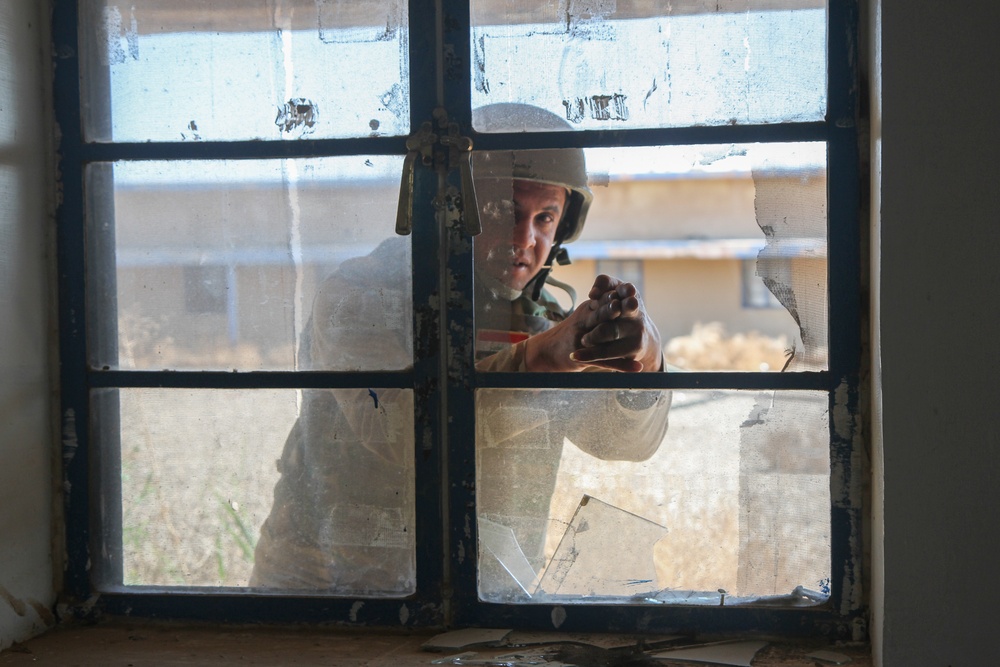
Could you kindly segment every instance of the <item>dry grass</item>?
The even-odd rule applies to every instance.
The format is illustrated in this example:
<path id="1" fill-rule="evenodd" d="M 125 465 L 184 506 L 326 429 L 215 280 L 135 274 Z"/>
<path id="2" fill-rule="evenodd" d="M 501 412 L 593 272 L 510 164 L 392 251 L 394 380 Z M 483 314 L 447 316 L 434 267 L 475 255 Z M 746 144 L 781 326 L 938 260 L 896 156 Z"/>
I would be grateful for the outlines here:
<path id="1" fill-rule="evenodd" d="M 665 347 L 664 354 L 667 362 L 686 370 L 697 371 L 733 370 L 738 371 L 756 371 L 779 370 L 783 368 L 791 352 L 791 344 L 785 336 L 771 338 L 755 332 L 728 334 L 721 322 L 695 323 L 691 334 L 672 338 Z"/>

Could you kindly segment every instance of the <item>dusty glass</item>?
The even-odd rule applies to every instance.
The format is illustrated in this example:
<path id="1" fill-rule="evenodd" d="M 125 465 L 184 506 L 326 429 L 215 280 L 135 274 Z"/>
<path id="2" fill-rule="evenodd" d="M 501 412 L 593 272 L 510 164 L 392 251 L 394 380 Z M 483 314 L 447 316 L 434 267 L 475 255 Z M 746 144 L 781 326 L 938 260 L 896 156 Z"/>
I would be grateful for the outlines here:
<path id="1" fill-rule="evenodd" d="M 409 114 L 407 3 L 395 0 L 286 0 L 277 3 L 209 2 L 146 0 L 125 3 L 114 0 L 87 0 L 81 3 L 81 59 L 84 70 L 82 98 L 85 138 L 92 141 L 176 141 L 331 138 L 409 134 Z"/>
<path id="2" fill-rule="evenodd" d="M 571 263 L 554 262 L 546 283 L 535 296 L 538 280 L 525 281 L 545 230 L 528 236 L 512 175 L 575 187 L 572 175 L 547 168 L 572 150 L 477 153 L 476 193 L 484 233 L 475 238 L 477 355 L 481 370 L 532 370 L 518 351 L 529 336 L 544 330 L 587 301 L 598 274 L 606 274 L 637 287 L 645 311 L 657 327 L 667 370 L 710 371 L 814 371 L 828 368 L 826 149 L 822 143 L 711 145 L 586 150 L 586 186 L 593 196 L 582 225 L 576 224 L 578 238 L 562 243 Z M 572 214 L 569 203 L 559 229 L 567 230 Z"/>
<path id="3" fill-rule="evenodd" d="M 88 169 L 88 277 L 91 331 L 89 357 L 95 367 L 131 369 L 254 370 L 401 370 L 412 365 L 412 309 L 409 237 L 398 237 L 394 230 L 401 160 L 393 156 L 353 156 L 336 158 L 260 161 L 202 161 L 98 163 Z"/>
<path id="4" fill-rule="evenodd" d="M 581 603 L 618 601 L 720 605 L 761 602 L 806 605 L 821 603 L 829 595 L 830 533 L 828 395 L 820 391 L 640 391 L 483 389 L 476 392 L 479 597 L 490 602 Z"/>
<path id="5" fill-rule="evenodd" d="M 826 4 L 824 0 L 721 2 L 693 0 L 653 3 L 642 0 L 563 0 L 543 7 L 475 0 L 471 3 L 473 28 L 471 38 L 472 61 L 470 71 L 473 107 L 499 102 L 527 103 L 558 114 L 571 123 L 566 129 L 606 129 L 700 125 L 749 124 L 823 120 L 826 108 Z M 473 123 L 484 132 L 508 131 L 489 122 Z M 524 130 L 546 129 L 533 126 L 529 114 L 520 118 Z"/>
<path id="6" fill-rule="evenodd" d="M 263 390 L 121 389 L 94 392 L 97 433 L 104 445 L 100 454 L 103 524 L 99 585 L 106 590 L 120 586 L 251 587 L 263 593 L 281 590 L 376 597 L 408 595 L 415 587 L 413 428 L 412 392 L 401 390 Z"/>

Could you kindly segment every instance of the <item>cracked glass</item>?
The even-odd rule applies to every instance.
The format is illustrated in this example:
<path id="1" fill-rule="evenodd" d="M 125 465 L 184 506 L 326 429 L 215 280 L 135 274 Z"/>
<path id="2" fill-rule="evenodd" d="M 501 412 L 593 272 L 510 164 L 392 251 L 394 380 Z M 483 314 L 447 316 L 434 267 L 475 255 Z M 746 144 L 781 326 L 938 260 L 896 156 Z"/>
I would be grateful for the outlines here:
<path id="1" fill-rule="evenodd" d="M 607 602 L 814 605 L 830 594 L 829 396 L 823 391 L 638 391 L 482 389 L 477 391 L 476 487 L 480 599 L 492 602 Z M 531 365 L 551 332 L 578 320 L 570 311 L 590 308 L 588 294 L 600 273 L 617 272 L 639 291 L 643 311 L 658 331 L 662 372 L 720 371 L 795 372 L 828 368 L 826 150 L 823 143 L 669 146 L 620 149 L 494 151 L 474 155 L 477 200 L 484 232 L 474 240 L 477 372 L 552 370 Z M 571 263 L 555 262 L 545 285 L 531 285 L 532 263 L 550 253 L 543 245 L 563 233 Z M 568 215 L 575 194 L 587 192 L 586 217 Z M 748 280 L 765 298 L 766 307 L 746 304 Z M 552 210 L 563 232 L 549 229 L 544 212 Z M 631 547 L 627 558 L 620 555 L 622 539 Z"/>
<path id="2" fill-rule="evenodd" d="M 477 511 L 480 599 L 491 602 L 691 604 L 710 605 L 765 603 L 809 605 L 822 603 L 830 593 L 830 483 L 828 395 L 821 391 L 665 391 L 541 390 L 481 389 L 476 392 L 477 428 Z"/>

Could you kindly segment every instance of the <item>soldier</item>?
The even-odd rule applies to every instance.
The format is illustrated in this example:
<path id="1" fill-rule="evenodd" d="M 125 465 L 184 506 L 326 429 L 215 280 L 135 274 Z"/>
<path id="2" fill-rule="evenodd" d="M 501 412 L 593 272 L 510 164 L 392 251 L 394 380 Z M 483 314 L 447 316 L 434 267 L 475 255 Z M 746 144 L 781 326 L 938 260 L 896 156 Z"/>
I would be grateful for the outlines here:
<path id="1" fill-rule="evenodd" d="M 473 155 L 476 195 L 484 232 L 474 240 L 477 371 L 592 371 L 659 372 L 663 370 L 660 337 L 633 285 L 599 275 L 583 304 L 566 312 L 548 291 L 550 268 L 581 233 L 591 198 L 582 150 L 484 151 Z M 364 389 L 305 391 L 301 413 L 285 445 L 271 513 L 261 530 L 250 586 L 313 590 L 345 595 L 394 596 L 410 594 L 415 588 L 413 480 L 413 395 L 400 389 L 383 390 L 375 402 Z M 477 393 L 477 504 L 479 521 L 508 528 L 533 569 L 542 569 L 551 500 L 564 438 L 599 459 L 643 461 L 656 451 L 666 432 L 670 395 L 667 391 L 530 391 L 493 389 Z M 386 303 L 409 304 L 396 271 L 407 265 L 406 241 L 390 238 L 369 255 L 347 261 L 320 286 L 300 350 L 310 368 L 398 368 L 408 363 L 412 343 L 403 336 L 372 337 L 373 324 Z M 565 129 L 565 122 L 546 111 L 521 105 L 499 104 L 476 110 L 475 125 L 516 131 L 526 123 L 537 129 Z M 486 544 L 480 544 L 480 595 L 494 601 L 517 600 L 523 592 Z M 409 322 L 408 305 L 398 315 Z"/>

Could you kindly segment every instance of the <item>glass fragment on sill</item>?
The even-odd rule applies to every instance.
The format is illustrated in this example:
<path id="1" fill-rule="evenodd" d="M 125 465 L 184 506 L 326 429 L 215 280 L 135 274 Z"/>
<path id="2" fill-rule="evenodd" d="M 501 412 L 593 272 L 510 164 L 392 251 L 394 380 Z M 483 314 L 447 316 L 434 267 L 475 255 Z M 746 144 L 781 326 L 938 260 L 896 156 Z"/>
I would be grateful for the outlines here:
<path id="1" fill-rule="evenodd" d="M 670 649 L 651 654 L 653 658 L 674 661 L 685 662 L 706 663 L 712 665 L 732 665 L 738 667 L 751 667 L 755 656 L 759 651 L 768 645 L 767 641 L 752 640 L 748 641 L 723 642 L 710 646 L 699 646 Z"/>

